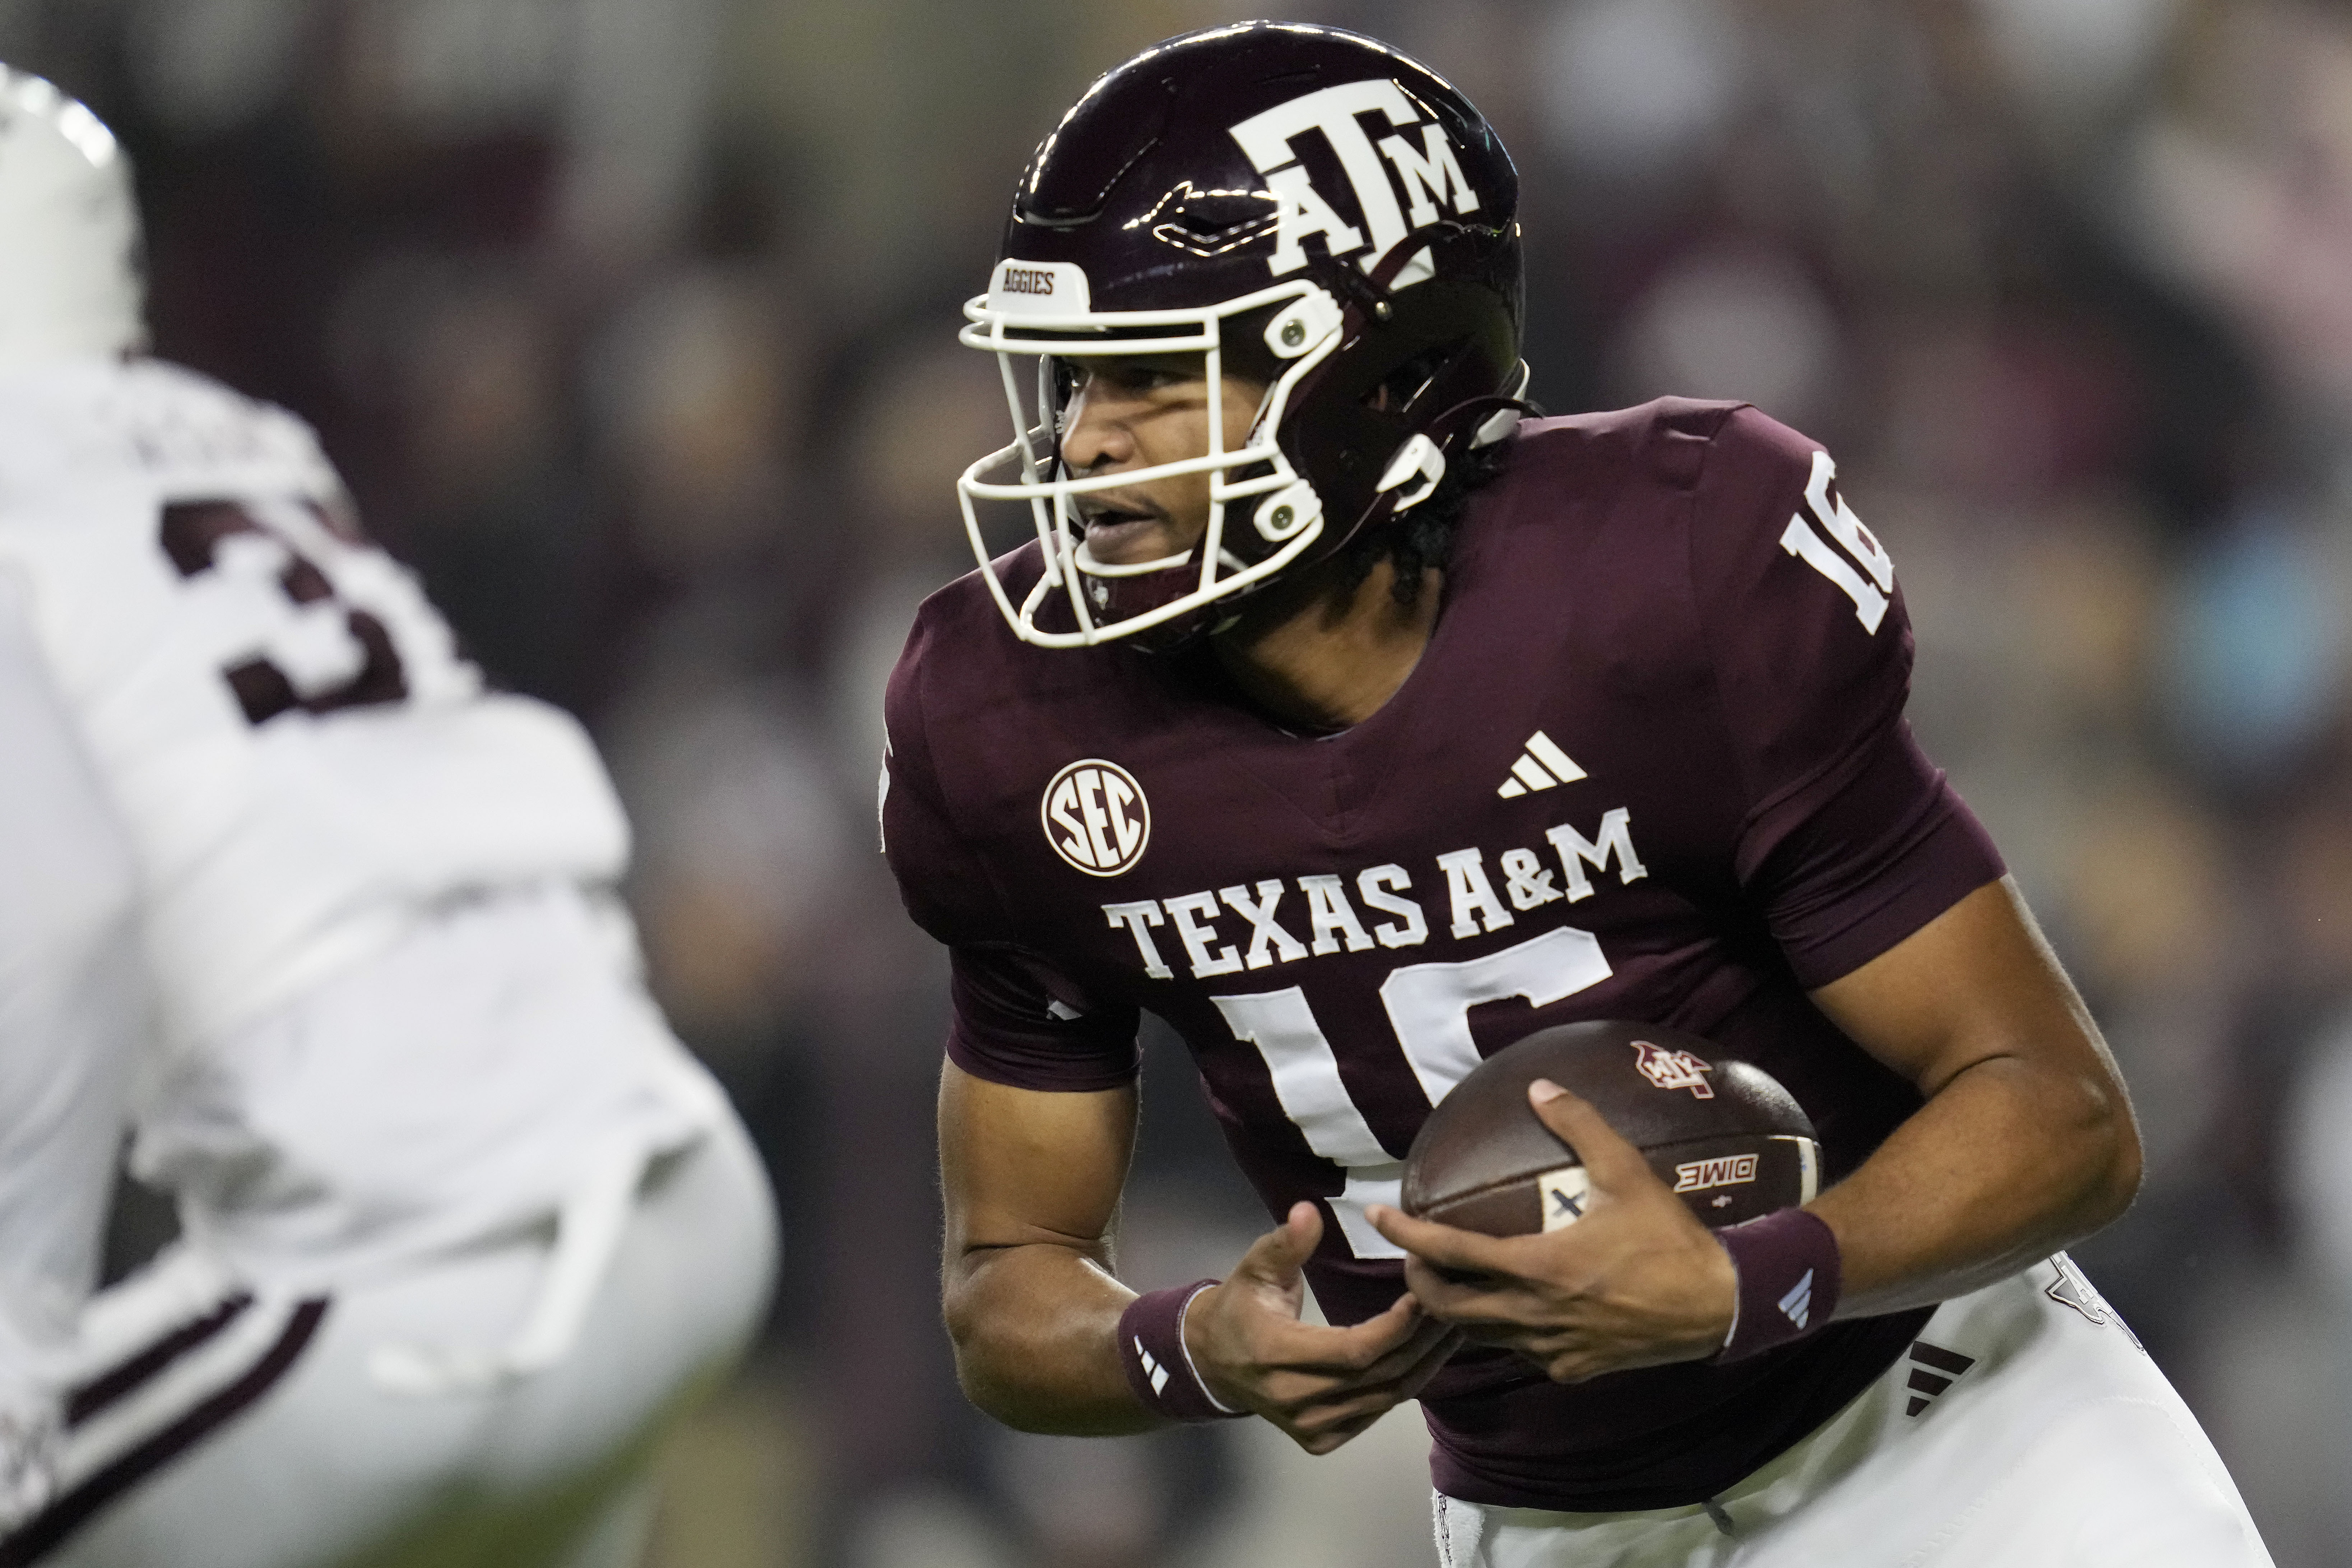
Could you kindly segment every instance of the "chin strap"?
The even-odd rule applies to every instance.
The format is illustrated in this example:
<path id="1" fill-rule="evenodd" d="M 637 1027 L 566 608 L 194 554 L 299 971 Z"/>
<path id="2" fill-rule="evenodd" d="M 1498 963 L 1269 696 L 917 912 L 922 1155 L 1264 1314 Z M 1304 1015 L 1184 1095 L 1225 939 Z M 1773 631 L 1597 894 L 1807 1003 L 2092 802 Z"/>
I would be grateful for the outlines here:
<path id="1" fill-rule="evenodd" d="M 1391 515 L 1402 513 L 1420 504 L 1433 493 L 1444 477 L 1447 464 L 1443 449 L 1425 433 L 1417 433 L 1399 448 L 1375 489 L 1375 494 L 1384 494 L 1418 477 L 1423 481 L 1412 492 L 1398 498 L 1391 510 Z"/>
<path id="2" fill-rule="evenodd" d="M 1443 427 L 1453 428 L 1457 418 L 1465 420 L 1484 412 L 1486 416 L 1477 425 L 1467 445 L 1473 450 L 1498 443 L 1514 434 L 1520 420 L 1535 412 L 1524 397 L 1531 378 L 1531 369 L 1523 359 L 1517 364 L 1509 390 L 1496 396 L 1472 400 L 1446 412 L 1437 423 Z"/>
<path id="3" fill-rule="evenodd" d="M 1513 435 L 1521 420 L 1534 411 L 1522 398 L 1529 378 L 1528 366 L 1521 361 L 1509 393 L 1470 399 L 1445 411 L 1397 448 L 1373 493 L 1385 494 L 1418 479 L 1418 486 L 1394 501 L 1390 515 L 1400 515 L 1430 499 L 1447 471 L 1449 449 L 1475 450 L 1499 443 Z M 1467 441 L 1459 439 L 1466 429 Z"/>

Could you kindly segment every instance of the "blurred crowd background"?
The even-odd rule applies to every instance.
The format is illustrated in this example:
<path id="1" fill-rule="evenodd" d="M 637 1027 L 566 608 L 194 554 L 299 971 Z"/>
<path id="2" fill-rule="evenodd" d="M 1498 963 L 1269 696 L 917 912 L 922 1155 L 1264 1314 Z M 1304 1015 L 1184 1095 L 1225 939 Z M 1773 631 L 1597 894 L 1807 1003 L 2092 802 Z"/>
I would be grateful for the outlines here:
<path id="1" fill-rule="evenodd" d="M 1090 78 L 1158 37 L 1250 13 L 1189 0 L 0 0 L 0 59 L 50 76 L 108 119 L 134 157 L 147 209 L 156 349 L 313 420 L 379 537 L 412 564 L 495 678 L 580 712 L 606 748 L 641 835 L 632 893 L 661 999 L 738 1099 L 772 1164 L 789 1224 L 785 1283 L 761 1356 L 671 1454 L 664 1568 L 824 1563 L 859 1568 L 1427 1563 L 1419 1423 L 1402 1411 L 1332 1461 L 1306 1462 L 1262 1426 L 1095 1444 L 1011 1437 L 963 1408 L 937 1324 L 930 1105 L 943 1021 L 940 955 L 899 915 L 872 828 L 880 686 L 920 595 L 965 569 L 952 476 L 1008 437 L 992 364 L 954 344 L 960 300 L 983 285 L 1014 174 Z M 1287 12 L 1387 37 L 1454 79 L 1499 126 L 1523 173 L 1534 396 L 1558 413 L 1681 394 L 1745 397 L 1830 445 L 1854 507 L 1892 549 L 1919 633 L 1915 724 L 1998 837 L 2125 1063 L 2150 1152 L 2137 1208 L 2078 1254 L 2213 1431 L 2284 1568 L 2352 1562 L 2352 7 L 2292 0 L 1305 0 Z M 1221 1270 L 1265 1218 L 1229 1170 L 1179 1048 L 1154 1039 L 1126 1270 L 1144 1289 Z"/>

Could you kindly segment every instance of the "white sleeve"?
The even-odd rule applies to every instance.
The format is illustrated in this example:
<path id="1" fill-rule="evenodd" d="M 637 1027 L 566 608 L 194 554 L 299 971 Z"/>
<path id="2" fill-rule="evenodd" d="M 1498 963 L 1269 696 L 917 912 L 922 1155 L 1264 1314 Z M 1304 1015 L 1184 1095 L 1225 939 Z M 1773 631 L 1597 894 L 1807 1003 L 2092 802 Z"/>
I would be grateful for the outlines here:
<path id="1" fill-rule="evenodd" d="M 21 583 L 0 571 L 0 1423 L 32 1401 L 61 1369 L 78 1311 L 93 1287 L 114 1165 L 123 1136 L 129 1087 L 148 1023 L 144 973 L 134 928 L 135 872 L 126 837 L 106 799 L 31 633 Z"/>

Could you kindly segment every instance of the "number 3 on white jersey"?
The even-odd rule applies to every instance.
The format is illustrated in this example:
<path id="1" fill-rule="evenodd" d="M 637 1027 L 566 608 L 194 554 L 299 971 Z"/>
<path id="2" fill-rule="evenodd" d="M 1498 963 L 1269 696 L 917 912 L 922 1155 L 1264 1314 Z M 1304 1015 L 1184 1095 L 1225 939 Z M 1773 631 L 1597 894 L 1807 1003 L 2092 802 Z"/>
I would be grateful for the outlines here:
<path id="1" fill-rule="evenodd" d="M 479 691 L 479 673 L 457 655 L 453 637 L 408 574 L 357 531 L 356 525 L 306 500 L 278 498 L 173 501 L 162 508 L 159 542 L 190 594 L 205 597 L 222 662 L 220 671 L 248 723 L 257 726 L 297 708 L 315 715 L 349 708 L 465 700 Z"/>
<path id="2" fill-rule="evenodd" d="M 1853 601 L 1857 618 L 1867 633 L 1874 634 L 1883 620 L 1894 584 L 1894 564 L 1883 546 L 1847 507 L 1842 496 L 1832 496 L 1829 489 L 1836 469 L 1827 452 L 1816 450 L 1805 498 L 1807 508 L 1869 574 L 1867 582 L 1843 553 L 1832 548 L 1809 523 L 1803 511 L 1793 513 L 1780 542 L 1784 550 L 1811 565 Z"/>
<path id="3" fill-rule="evenodd" d="M 1329 1204 L 1352 1253 L 1360 1258 L 1401 1258 L 1404 1253 L 1373 1229 L 1362 1213 L 1367 1203 L 1397 1204 L 1402 1166 L 1381 1143 L 1345 1089 L 1333 1051 L 1300 988 L 1212 998 L 1236 1037 L 1255 1046 L 1267 1065 L 1277 1099 L 1315 1153 L 1347 1171 L 1346 1189 Z M 1481 1003 L 1524 997 L 1532 1006 L 1547 1005 L 1594 985 L 1612 973 L 1597 939 L 1583 930 L 1563 927 L 1484 957 L 1458 963 L 1408 965 L 1393 971 L 1380 989 L 1382 1001 L 1405 1058 L 1433 1107 L 1481 1060 L 1469 1026 L 1468 1009 Z"/>

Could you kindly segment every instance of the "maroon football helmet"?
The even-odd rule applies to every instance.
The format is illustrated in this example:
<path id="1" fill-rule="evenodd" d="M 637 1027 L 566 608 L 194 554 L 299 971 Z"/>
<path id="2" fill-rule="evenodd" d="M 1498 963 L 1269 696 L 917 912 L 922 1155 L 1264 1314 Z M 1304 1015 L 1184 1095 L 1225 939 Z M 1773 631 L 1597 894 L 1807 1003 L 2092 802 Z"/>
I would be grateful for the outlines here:
<path id="1" fill-rule="evenodd" d="M 1023 174 L 988 292 L 968 303 L 961 342 L 999 354 L 1016 439 L 968 468 L 959 485 L 968 532 L 1002 610 L 1023 639 L 1046 646 L 1083 646 L 1149 630 L 1161 647 L 1230 616 L 1228 601 L 1339 551 L 1353 537 L 1425 500 L 1465 451 L 1507 437 L 1517 420 L 1527 372 L 1519 357 L 1522 279 L 1515 169 L 1490 125 L 1460 92 L 1426 68 L 1377 40 L 1326 26 L 1255 22 L 1181 35 L 1099 78 L 1044 141 Z M 1211 448 L 1194 459 L 1091 478 L 1072 476 L 1055 447 L 1073 357 L 1182 352 L 1206 355 Z M 1185 554 L 1121 567 L 1093 559 L 1071 501 L 1083 492 L 1204 469 L 1211 474 L 1211 517 L 1202 542 Z M 1027 500 L 1047 569 L 1019 605 L 987 562 L 975 500 Z M 1223 448 L 1224 374 L 1266 384 L 1246 443 Z"/>

